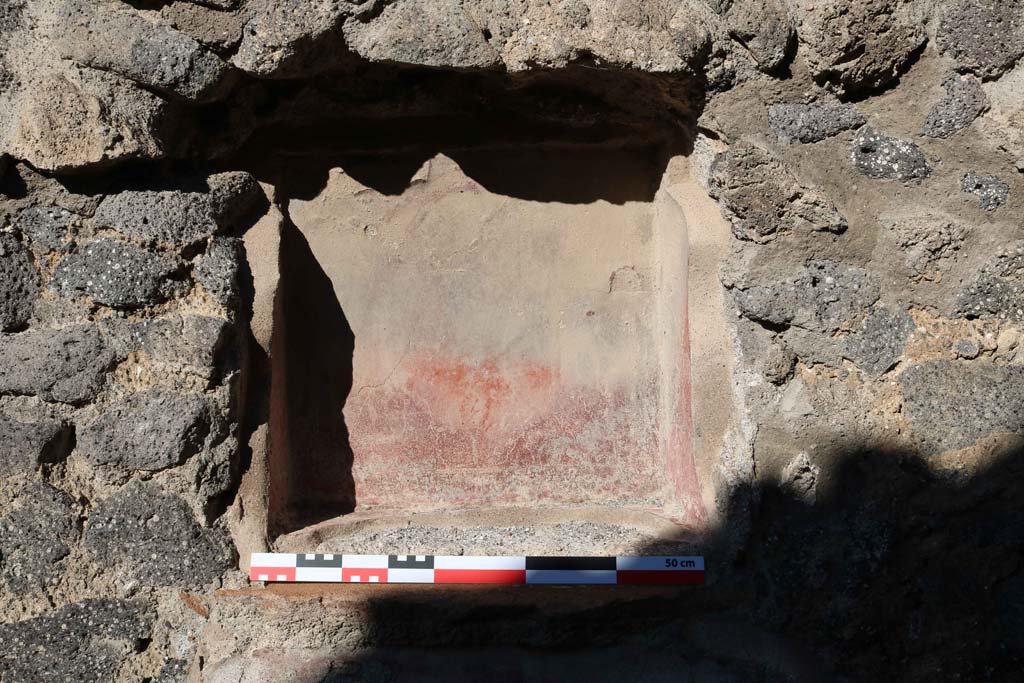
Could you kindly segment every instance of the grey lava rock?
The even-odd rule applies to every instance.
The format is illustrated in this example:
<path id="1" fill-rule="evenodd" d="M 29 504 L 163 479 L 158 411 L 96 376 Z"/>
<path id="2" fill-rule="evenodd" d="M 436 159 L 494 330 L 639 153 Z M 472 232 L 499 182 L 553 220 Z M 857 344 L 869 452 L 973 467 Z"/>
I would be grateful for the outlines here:
<path id="1" fill-rule="evenodd" d="M 212 581 L 232 565 L 233 555 L 227 534 L 224 530 L 200 527 L 185 502 L 176 495 L 166 492 L 157 483 L 136 481 L 100 502 L 90 514 L 84 536 L 84 545 L 98 565 L 116 569 L 124 575 L 147 586 L 175 586 L 198 589 Z"/>
<path id="2" fill-rule="evenodd" d="M 913 5 L 902 0 L 864 0 L 852 3 L 847 0 L 820 0 L 814 3 L 792 3 L 799 15 L 798 34 L 812 74 L 841 93 L 870 90 L 892 83 L 927 38 L 920 18 L 915 14 Z"/>
<path id="3" fill-rule="evenodd" d="M 769 152 L 753 144 L 740 142 L 716 158 L 712 165 L 709 186 L 710 194 L 719 200 L 725 214 L 733 222 L 733 233 L 737 238 L 762 243 L 773 240 L 781 233 L 803 230 L 842 233 L 848 224 L 830 199 L 818 189 L 801 184 L 781 161 Z"/>
<path id="4" fill-rule="evenodd" d="M 935 138 L 947 138 L 966 127 L 989 108 L 989 101 L 979 81 L 973 77 L 951 74 L 943 80 L 942 86 L 946 91 L 945 96 L 932 107 L 921 130 L 922 135 Z"/>
<path id="5" fill-rule="evenodd" d="M 194 267 L 193 274 L 194 279 L 221 304 L 226 306 L 236 302 L 239 292 L 238 276 L 242 260 L 242 241 L 236 238 L 226 237 L 216 237 L 211 240 L 206 252 Z"/>
<path id="6" fill-rule="evenodd" d="M 60 569 L 56 564 L 67 557 L 78 535 L 77 517 L 71 499 L 65 494 L 42 482 L 37 482 L 26 487 L 20 491 L 16 501 L 0 518 L 0 576 L 8 589 L 15 593 L 42 589 L 55 578 Z"/>
<path id="7" fill-rule="evenodd" d="M 0 413 L 0 476 L 10 473 L 32 471 L 38 464 L 61 462 L 71 453 L 73 440 L 73 431 L 67 424 L 54 420 L 43 420 L 28 422 Z"/>
<path id="8" fill-rule="evenodd" d="M 149 639 L 153 618 L 152 607 L 141 601 L 103 599 L 84 601 L 63 606 L 42 616 L 18 622 L 0 624 L 0 674 L 4 683 L 57 683 L 63 681 L 74 681 L 78 683 L 107 683 L 113 680 L 126 659 L 136 652 L 143 640 Z"/>
<path id="9" fill-rule="evenodd" d="M 111 227 L 126 235 L 145 240 L 154 240 L 178 247 L 188 246 L 207 239 L 213 235 L 238 229 L 242 221 L 266 205 L 266 199 L 258 183 L 250 174 L 241 171 L 212 175 L 205 180 L 203 189 L 131 190 L 108 196 L 100 204 L 93 219 L 97 225 Z"/>
<path id="10" fill-rule="evenodd" d="M 987 79 L 998 77 L 1024 55 L 1024 0 L 980 0 L 973 2 L 946 2 L 936 32 L 940 48 L 954 59 L 960 67 Z"/>
<path id="11" fill-rule="evenodd" d="M 84 294 L 90 296 L 96 303 L 115 308 L 134 308 L 163 301 L 173 293 L 176 285 L 169 279 L 181 265 L 169 257 L 110 238 L 100 238 L 81 247 L 64 258 L 55 270 L 51 285 L 60 295 L 69 298 Z"/>
<path id="12" fill-rule="evenodd" d="M 894 233 L 896 245 L 904 255 L 904 260 L 911 272 L 910 277 L 914 280 L 937 280 L 941 277 L 943 261 L 954 257 L 963 245 L 969 229 L 943 215 L 925 213 L 921 214 L 882 219 L 882 225 Z"/>
<path id="13" fill-rule="evenodd" d="M 55 206 L 36 206 L 22 210 L 17 217 L 15 225 L 22 234 L 28 237 L 34 246 L 42 251 L 56 251 L 64 245 L 69 227 L 75 219 L 75 215 L 65 209 Z"/>
<path id="14" fill-rule="evenodd" d="M 904 398 L 904 408 L 911 427 L 910 435 L 924 450 L 925 456 L 969 446 L 990 433 L 1024 433 L 1024 366 L 998 366 L 977 361 L 929 361 L 907 369 L 899 376 Z"/>
<path id="15" fill-rule="evenodd" d="M 40 289 L 40 281 L 39 274 L 27 251 L 13 235 L 8 233 L 0 233 L 0 330 L 7 331 L 23 325 L 31 316 L 34 304 Z"/>
<path id="16" fill-rule="evenodd" d="M 774 343 L 768 346 L 763 363 L 763 372 L 765 376 L 772 384 L 782 385 L 792 376 L 797 357 L 791 350 L 780 344 Z"/>
<path id="17" fill-rule="evenodd" d="M 189 36 L 164 23 L 144 17 L 131 7 L 117 3 L 97 3 L 90 0 L 67 0 L 68 8 L 62 16 L 65 20 L 61 26 L 62 38 L 57 44 L 63 57 L 95 69 L 116 73 L 150 88 L 194 100 L 210 100 L 221 94 L 229 70 L 226 63 Z"/>
<path id="18" fill-rule="evenodd" d="M 233 336 L 233 326 L 226 319 L 210 316 L 182 315 L 172 315 L 140 323 L 134 333 L 144 352 L 156 361 L 190 368 L 211 379 L 220 372 L 232 371 L 237 364 L 229 362 L 222 353 Z"/>
<path id="19" fill-rule="evenodd" d="M 162 668 L 156 679 L 153 679 L 152 683 L 185 683 L 187 677 L 189 666 L 188 660 L 184 659 L 169 659 Z"/>
<path id="20" fill-rule="evenodd" d="M 760 323 L 776 326 L 793 326 L 832 334 L 845 322 L 856 319 L 879 299 L 880 286 L 877 276 L 863 269 L 834 261 L 818 260 L 810 262 L 793 275 L 774 278 L 770 281 L 740 284 L 734 287 L 731 293 L 743 316 Z"/>
<path id="21" fill-rule="evenodd" d="M 979 208 L 988 211 L 992 211 L 1003 205 L 1008 197 L 1009 191 L 1009 185 L 995 176 L 978 174 L 972 170 L 962 177 L 960 185 L 962 191 L 976 195 L 978 199 Z"/>
<path id="22" fill-rule="evenodd" d="M 902 310 L 893 311 L 881 306 L 874 309 L 864 320 L 859 328 L 845 338 L 843 348 L 844 356 L 871 375 L 881 375 L 892 368 L 902 354 L 909 336 L 915 327 L 914 321 L 909 314 Z"/>
<path id="23" fill-rule="evenodd" d="M 779 137 L 802 143 L 810 143 L 817 142 L 836 135 L 843 131 L 858 128 L 866 123 L 866 117 L 851 105 L 840 103 L 815 103 L 811 104 L 792 103 L 771 105 L 768 110 L 769 124 Z"/>
<path id="24" fill-rule="evenodd" d="M 851 147 L 851 160 L 856 169 L 866 176 L 877 179 L 907 181 L 919 181 L 929 175 L 932 170 L 920 148 L 912 142 L 882 134 L 869 125 L 864 125 L 857 133 Z"/>
<path id="25" fill-rule="evenodd" d="M 794 22 L 785 4 L 779 0 L 743 0 L 734 3 L 730 3 L 724 14 L 731 35 L 743 45 L 757 64 L 757 69 L 770 74 L 784 64 L 795 34 Z"/>
<path id="26" fill-rule="evenodd" d="M 80 325 L 59 329 L 36 329 L 12 335 L 0 335 L 0 394 L 35 395 L 47 400 L 78 404 L 94 399 L 104 383 L 106 372 L 112 367 L 117 357 L 114 351 L 93 325 Z"/>
<path id="27" fill-rule="evenodd" d="M 1007 246 L 990 262 L 980 269 L 974 279 L 965 286 L 957 296 L 955 304 L 956 313 L 966 318 L 995 317 L 1013 322 L 1024 322 L 1024 242 L 1018 242 Z"/>
<path id="28" fill-rule="evenodd" d="M 210 417 L 206 401 L 201 396 L 179 393 L 164 389 L 149 389 L 135 394 L 103 410 L 97 419 L 82 428 L 77 443 L 78 451 L 91 462 L 104 465 L 115 465 L 129 469 L 153 471 L 179 465 L 202 449 L 204 441 L 210 430 Z"/>

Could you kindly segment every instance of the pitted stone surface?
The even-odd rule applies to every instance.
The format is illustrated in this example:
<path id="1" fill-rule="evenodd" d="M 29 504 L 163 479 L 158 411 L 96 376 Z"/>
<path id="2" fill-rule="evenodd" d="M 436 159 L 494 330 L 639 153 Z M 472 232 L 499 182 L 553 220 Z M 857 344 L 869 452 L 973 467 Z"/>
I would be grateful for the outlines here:
<path id="1" fill-rule="evenodd" d="M 56 251 L 64 245 L 68 228 L 74 219 L 74 214 L 62 208 L 54 206 L 38 206 L 25 209 L 20 212 L 15 222 L 15 226 L 28 238 L 35 247 L 44 251 Z"/>
<path id="2" fill-rule="evenodd" d="M 232 326 L 226 319 L 210 316 L 186 315 L 173 315 L 141 323 L 133 332 L 144 352 L 156 361 L 188 367 L 208 377 L 212 377 L 217 373 L 218 360 L 225 361 L 220 355 L 232 335 Z M 220 367 L 225 371 L 231 371 L 232 367 Z"/>
<path id="3" fill-rule="evenodd" d="M 851 160 L 856 169 L 868 177 L 885 180 L 918 181 L 930 175 L 931 169 L 923 153 L 917 145 L 909 141 L 885 135 L 866 124 L 858 132 L 851 145 Z"/>
<path id="4" fill-rule="evenodd" d="M 897 246 L 904 255 L 904 261 L 910 270 L 912 280 L 940 280 L 944 261 L 953 258 L 961 249 L 968 232 L 966 227 L 948 217 L 936 214 L 922 213 L 922 214 L 882 219 L 883 226 L 894 233 Z"/>
<path id="5" fill-rule="evenodd" d="M 988 211 L 993 211 L 1004 204 L 1009 194 L 1009 185 L 995 176 L 979 174 L 971 170 L 962 177 L 960 185 L 962 191 L 968 193 L 976 195 L 978 199 L 978 204 L 981 209 Z"/>
<path id="6" fill-rule="evenodd" d="M 89 516 L 84 536 L 84 545 L 98 565 L 110 568 L 117 567 L 121 574 L 147 586 L 169 585 L 190 588 L 200 588 L 210 583 L 229 567 L 233 559 L 227 534 L 223 530 L 200 527 L 185 502 L 176 495 L 166 492 L 157 483 L 136 481 L 98 503 Z M 148 558 L 143 563 L 137 558 Z"/>
<path id="7" fill-rule="evenodd" d="M 167 109 L 167 100 L 113 73 L 91 69 L 80 69 L 68 74 L 52 72 L 33 75 L 31 86 L 18 92 L 18 106 L 9 110 L 17 116 L 17 125 L 11 125 L 7 140 L 0 136 L 0 147 L 5 147 L 7 152 L 41 170 L 57 172 L 85 168 L 99 168 L 132 159 L 154 159 L 163 157 L 165 152 L 161 132 Z"/>
<path id="8" fill-rule="evenodd" d="M 15 237 L 8 233 L 0 233 L 0 331 L 7 331 L 23 325 L 31 316 L 34 303 L 40 288 L 40 279 L 39 274 L 27 251 Z"/>
<path id="9" fill-rule="evenodd" d="M 149 20 L 127 5 L 79 0 L 67 0 L 56 27 L 61 37 L 58 43 L 62 57 L 96 69 L 116 73 L 148 87 L 194 100 L 206 100 L 218 96 L 229 68 L 222 60 L 190 37 L 163 23 Z M 109 36 L 105 40 L 96 36 Z"/>
<path id="10" fill-rule="evenodd" d="M 215 234 L 230 231 L 239 227 L 238 222 L 265 200 L 258 184 L 248 172 L 214 174 L 205 181 L 207 187 L 202 192 L 183 189 L 149 190 L 130 190 L 106 197 L 97 209 L 94 220 L 97 225 L 111 227 L 126 235 L 145 240 L 155 240 L 179 247 L 188 246 L 209 238 Z"/>
<path id="11" fill-rule="evenodd" d="M 156 679 L 153 679 L 152 683 L 185 683 L 189 668 L 189 662 L 185 659 L 170 659 L 164 665 Z"/>
<path id="12" fill-rule="evenodd" d="M 0 577 L 8 590 L 18 593 L 40 590 L 53 581 L 62 569 L 55 565 L 69 555 L 70 547 L 78 538 L 77 517 L 70 497 L 45 483 L 37 482 L 22 489 L 18 499 L 0 518 Z"/>
<path id="13" fill-rule="evenodd" d="M 763 242 L 771 241 L 781 233 L 797 231 L 824 231 L 842 233 L 848 225 L 828 197 L 818 189 L 802 185 L 782 162 L 768 151 L 750 143 L 740 142 L 716 158 L 712 166 L 708 191 L 717 198 L 733 221 L 733 233 L 739 239 Z"/>
<path id="14" fill-rule="evenodd" d="M 784 64 L 795 34 L 794 23 L 785 3 L 779 0 L 744 0 L 730 4 L 722 10 L 732 36 L 739 41 L 749 52 L 756 62 L 759 70 L 768 73 L 773 72 Z"/>
<path id="15" fill-rule="evenodd" d="M 114 680 L 121 665 L 150 634 L 153 615 L 151 607 L 144 602 L 109 599 L 98 599 L 65 605 L 43 616 L 17 622 L 0 624 L 0 673 L 0 677 L 6 683 L 57 683 L 67 681 L 86 683 L 106 683 Z"/>
<path id="16" fill-rule="evenodd" d="M 814 3 L 792 3 L 801 16 L 798 30 L 812 73 L 818 79 L 828 83 L 840 92 L 854 92 L 874 89 L 891 83 L 911 60 L 913 56 L 926 39 L 921 18 L 912 4 L 898 0 L 865 0 L 854 3 L 843 0 L 827 0 Z"/>
<path id="17" fill-rule="evenodd" d="M 773 282 L 754 282 L 737 285 L 731 292 L 742 314 L 752 320 L 772 325 L 793 326 L 829 333 L 835 332 L 843 323 L 857 318 L 879 299 L 880 287 L 877 276 L 861 268 L 831 261 L 812 261 L 793 275 L 779 278 Z"/>
<path id="18" fill-rule="evenodd" d="M 951 74 L 944 79 L 942 85 L 946 92 L 945 96 L 932 107 L 921 130 L 922 135 L 937 138 L 947 138 L 968 126 L 989 108 L 989 101 L 979 81 L 973 77 Z"/>
<path id="19" fill-rule="evenodd" d="M 1014 322 L 1024 322 L 1024 242 L 1017 242 L 1006 247 L 989 263 L 984 266 L 973 279 L 958 294 L 955 305 L 958 314 L 968 318 L 993 317 Z"/>
<path id="20" fill-rule="evenodd" d="M 864 320 L 859 328 L 845 338 L 843 348 L 844 356 L 871 375 L 881 375 L 893 367 L 903 352 L 907 339 L 915 326 L 913 319 L 903 310 L 890 310 L 884 307 L 876 307 Z"/>
<path id="21" fill-rule="evenodd" d="M 112 367 L 117 355 L 93 325 L 79 325 L 58 329 L 34 329 L 16 334 L 0 335 L 0 394 L 35 395 L 46 400 L 77 404 L 94 399 L 104 383 L 106 372 Z"/>
<path id="22" fill-rule="evenodd" d="M 949 2 L 944 4 L 937 30 L 938 43 L 943 51 L 953 57 L 961 68 L 987 79 L 1001 75 L 1024 54 L 1024 3 L 1020 0 L 980 0 L 976 2 Z"/>
<path id="23" fill-rule="evenodd" d="M 38 464 L 60 462 L 68 456 L 72 447 L 72 430 L 67 424 L 54 420 L 42 419 L 30 422 L 21 420 L 0 412 L 0 477 L 15 472 L 25 472 L 34 470 Z"/>
<path id="24" fill-rule="evenodd" d="M 866 123 L 866 117 L 849 104 L 835 103 L 818 103 L 810 104 L 793 103 L 770 105 L 768 112 L 770 125 L 779 137 L 802 143 L 810 143 L 817 142 L 836 135 L 843 131 L 858 128 Z"/>
<path id="25" fill-rule="evenodd" d="M 900 376 L 905 408 L 911 427 L 911 435 L 929 455 L 968 446 L 989 434 L 1000 433 L 1024 433 L 1024 366 L 998 366 L 977 361 L 929 361 L 907 369 Z"/>
<path id="26" fill-rule="evenodd" d="M 179 264 L 169 257 L 110 238 L 100 238 L 83 246 L 63 259 L 54 273 L 51 285 L 62 296 L 70 298 L 84 294 L 92 298 L 96 303 L 115 308 L 133 308 L 162 301 L 169 297 L 175 288 L 170 276 L 179 268 Z"/>
<path id="27" fill-rule="evenodd" d="M 98 418 L 81 429 L 77 445 L 78 451 L 91 462 L 104 465 L 114 465 L 134 470 L 159 470 L 178 465 L 201 450 L 205 439 L 210 430 L 208 406 L 202 397 L 163 389 L 150 389 L 133 394 L 121 401 L 102 410 Z"/>
<path id="28" fill-rule="evenodd" d="M 200 259 L 194 268 L 193 277 L 201 286 L 221 303 L 227 305 L 238 299 L 238 276 L 241 263 L 242 242 L 238 238 L 218 237 L 211 240 L 206 252 Z"/>

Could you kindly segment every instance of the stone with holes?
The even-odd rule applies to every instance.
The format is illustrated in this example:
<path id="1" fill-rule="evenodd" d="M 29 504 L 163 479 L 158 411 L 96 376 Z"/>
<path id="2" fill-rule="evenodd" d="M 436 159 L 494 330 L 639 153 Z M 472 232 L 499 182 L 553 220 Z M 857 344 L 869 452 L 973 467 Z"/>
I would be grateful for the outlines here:
<path id="1" fill-rule="evenodd" d="M 166 300 L 177 289 L 170 277 L 181 265 L 173 258 L 110 238 L 100 238 L 83 246 L 63 259 L 54 272 L 51 287 L 64 297 L 89 296 L 96 303 L 114 308 L 134 308 Z"/>
<path id="2" fill-rule="evenodd" d="M 176 586 L 198 589 L 208 584 L 231 566 L 233 555 L 227 533 L 221 529 L 201 527 L 184 501 L 179 497 L 162 489 L 157 483 L 135 481 L 96 504 L 88 519 L 84 536 L 84 545 L 96 564 L 147 586 Z"/>
<path id="3" fill-rule="evenodd" d="M 106 372 L 114 365 L 117 355 L 96 327 L 91 325 L 76 325 L 58 329 L 34 329 L 16 334 L 0 335 L 0 394 L 35 395 L 47 400 L 78 404 L 94 399 L 105 381 Z"/>
<path id="4" fill-rule="evenodd" d="M 128 469 L 154 471 L 179 465 L 200 450 L 210 429 L 209 407 L 201 396 L 185 394 L 166 389 L 156 388 L 135 393 L 112 405 L 103 408 L 97 418 L 83 427 L 78 438 L 77 449 L 88 461 L 102 465 L 112 465 Z"/>
<path id="5" fill-rule="evenodd" d="M 34 304 L 40 289 L 40 281 L 39 274 L 27 251 L 13 235 L 6 233 L 0 233 L 0 330 L 6 331 L 23 325 L 31 316 Z"/>

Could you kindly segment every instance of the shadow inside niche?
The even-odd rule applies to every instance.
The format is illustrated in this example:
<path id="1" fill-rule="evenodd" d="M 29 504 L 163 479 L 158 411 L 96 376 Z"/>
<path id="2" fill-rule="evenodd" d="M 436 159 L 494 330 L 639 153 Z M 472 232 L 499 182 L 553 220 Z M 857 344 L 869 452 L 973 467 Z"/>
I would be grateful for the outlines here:
<path id="1" fill-rule="evenodd" d="M 785 486 L 770 483 L 758 491 L 740 487 L 728 502 L 726 519 L 707 541 L 708 584 L 689 587 L 617 586 L 435 586 L 339 587 L 350 600 L 367 590 L 359 651 L 342 650 L 307 670 L 303 683 L 345 683 L 357 681 L 562 681 L 576 677 L 591 681 L 686 681 L 706 683 L 762 681 L 1017 681 L 1024 664 L 1024 453 L 1018 444 L 971 476 L 940 474 L 917 454 L 852 446 L 821 462 L 836 463 L 813 500 Z M 657 544 L 635 548 L 635 554 L 657 553 Z M 288 592 L 283 584 L 270 590 Z"/>
<path id="2" fill-rule="evenodd" d="M 336 297 L 333 284 L 313 254 L 305 237 L 288 218 L 285 206 L 279 257 L 280 285 L 275 299 L 272 338 L 270 406 L 270 460 L 269 524 L 273 533 L 286 533 L 321 520 L 348 513 L 355 509 L 356 495 L 352 472 L 353 455 L 342 409 L 352 388 L 355 336 Z"/>

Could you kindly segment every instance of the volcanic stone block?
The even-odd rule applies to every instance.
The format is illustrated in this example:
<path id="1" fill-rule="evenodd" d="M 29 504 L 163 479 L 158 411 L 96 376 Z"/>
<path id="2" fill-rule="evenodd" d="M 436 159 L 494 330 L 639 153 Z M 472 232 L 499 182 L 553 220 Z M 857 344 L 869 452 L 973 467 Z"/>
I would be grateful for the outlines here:
<path id="1" fill-rule="evenodd" d="M 176 586 L 199 589 L 217 577 L 231 565 L 233 556 L 227 533 L 220 529 L 204 528 L 197 523 L 186 503 L 176 495 L 166 492 L 157 483 L 135 481 L 98 503 L 89 516 L 84 537 L 84 545 L 98 565 L 117 569 L 121 574 L 148 586 Z"/>
<path id="2" fill-rule="evenodd" d="M 103 385 L 106 373 L 116 360 L 116 354 L 97 329 L 89 324 L 57 329 L 35 329 L 17 334 L 0 335 L 0 393 L 23 395 L 37 395 L 47 400 L 78 404 L 93 399 Z"/>
<path id="3" fill-rule="evenodd" d="M 78 439 L 78 450 L 91 462 L 103 465 L 115 465 L 129 469 L 155 471 L 181 464 L 200 450 L 211 427 L 207 402 L 197 395 L 179 393 L 164 389 L 151 389 L 134 394 L 103 410 L 98 418 L 83 428 Z"/>
<path id="4" fill-rule="evenodd" d="M 759 70 L 769 73 L 779 68 L 785 61 L 794 36 L 793 20 L 789 13 L 785 4 L 779 0 L 741 0 L 731 4 L 725 14 L 731 34 L 739 39 L 757 63 Z"/>
<path id="5" fill-rule="evenodd" d="M 39 274 L 28 253 L 17 239 L 12 234 L 0 233 L 0 330 L 6 331 L 24 324 L 31 316 L 34 302 L 38 295 L 40 287 Z"/>
<path id="6" fill-rule="evenodd" d="M 974 279 L 961 290 L 956 299 L 955 309 L 958 314 L 970 318 L 991 316 L 1015 322 L 1024 321 L 1024 242 L 1017 242 L 1006 247 L 989 263 L 982 267 Z"/>
<path id="7" fill-rule="evenodd" d="M 968 446 L 989 434 L 998 433 L 1020 434 L 1024 429 L 1024 366 L 998 366 L 977 361 L 929 361 L 910 368 L 900 375 L 905 411 L 911 427 L 910 435 L 925 451 L 924 455 L 935 455 L 942 452 Z"/>
<path id="8" fill-rule="evenodd" d="M 946 2 L 937 29 L 938 43 L 943 51 L 953 57 L 959 66 L 986 79 L 998 77 L 1014 64 L 1024 53 L 1024 2 L 1020 0 L 982 0 L 978 2 Z"/>
<path id="9" fill-rule="evenodd" d="M 742 315 L 752 320 L 770 325 L 793 326 L 832 334 L 845 322 L 855 319 L 879 299 L 880 286 L 877 276 L 861 268 L 833 261 L 822 260 L 810 262 L 795 273 L 763 282 L 740 283 L 733 290 L 733 295 Z"/>
<path id="10" fill-rule="evenodd" d="M 133 308 L 162 301 L 169 297 L 175 288 L 169 278 L 181 265 L 169 257 L 109 238 L 101 238 L 83 246 L 77 251 L 65 257 L 55 270 L 51 286 L 63 296 L 69 298 L 83 294 L 90 296 L 96 303 L 116 308 Z"/>
<path id="11" fill-rule="evenodd" d="M 851 160 L 856 169 L 868 177 L 885 180 L 918 181 L 928 176 L 932 170 L 920 148 L 912 142 L 885 135 L 866 124 L 858 132 L 851 145 Z"/>
<path id="12" fill-rule="evenodd" d="M 193 368 L 208 377 L 235 369 L 237 364 L 229 364 L 224 358 L 219 359 L 222 364 L 218 365 L 219 355 L 232 336 L 233 328 L 230 322 L 222 318 L 210 316 L 187 315 L 183 316 L 176 314 L 141 322 L 134 332 L 143 349 L 153 360 Z"/>
<path id="13" fill-rule="evenodd" d="M 73 509 L 72 500 L 65 494 L 44 483 L 37 482 L 22 489 L 16 501 L 0 519 L 0 575 L 9 590 L 18 593 L 41 589 L 54 579 L 61 567 L 55 565 L 69 554 L 69 547 L 78 537 L 77 519 Z"/>
<path id="14" fill-rule="evenodd" d="M 10 108 L 11 124 L 8 139 L 4 140 L 7 152 L 41 170 L 58 171 L 107 166 L 115 162 L 139 158 L 158 158 L 164 155 L 162 129 L 168 104 L 165 99 L 113 73 L 92 69 L 78 69 L 69 76 L 62 73 L 33 74 L 32 87 L 22 91 L 16 107 Z"/>
<path id="15" fill-rule="evenodd" d="M 219 95 L 228 71 L 227 64 L 192 38 L 166 24 L 149 20 L 131 8 L 119 3 L 100 3 L 78 0 L 68 0 L 69 9 L 63 15 L 62 38 L 57 44 L 62 57 L 99 70 L 114 72 L 148 87 L 196 100 L 212 99 Z"/>
<path id="16" fill-rule="evenodd" d="M 882 225 L 894 233 L 896 245 L 904 255 L 904 261 L 911 272 L 911 278 L 917 280 L 937 280 L 941 275 L 941 262 L 952 257 L 961 249 L 968 231 L 966 227 L 940 214 L 923 213 L 914 215 L 882 218 Z"/>
<path id="17" fill-rule="evenodd" d="M 240 269 L 242 244 L 240 239 L 227 237 L 218 237 L 211 240 L 206 252 L 193 269 L 193 277 L 200 285 L 223 305 L 228 306 L 237 300 L 239 290 L 238 275 Z"/>
<path id="18" fill-rule="evenodd" d="M 25 209 L 18 214 L 15 225 L 22 233 L 28 237 L 36 248 L 45 251 L 54 251 L 58 249 L 64 244 L 68 228 L 75 216 L 70 212 L 62 208 L 54 206 L 37 206 Z"/>
<path id="19" fill-rule="evenodd" d="M 179 247 L 191 245 L 217 234 L 237 229 L 241 221 L 266 203 L 262 190 L 250 174 L 241 171 L 214 175 L 205 180 L 206 188 L 201 191 L 188 189 L 130 190 L 106 197 L 99 206 L 94 217 L 96 224 L 111 227 L 126 235 L 146 240 L 155 240 Z"/>
<path id="20" fill-rule="evenodd" d="M 951 74 L 944 79 L 942 84 L 947 94 L 932 107 L 921 130 L 922 135 L 937 138 L 947 138 L 966 127 L 989 108 L 989 101 L 978 79 Z"/>
<path id="21" fill-rule="evenodd" d="M 962 191 L 978 196 L 979 207 L 987 211 L 993 211 L 1004 204 L 1009 194 L 1009 185 L 995 176 L 978 174 L 974 171 L 970 171 L 962 177 L 960 186 Z"/>
<path id="22" fill-rule="evenodd" d="M 847 0 L 825 0 L 814 3 L 793 3 L 800 15 L 798 34 L 812 74 L 818 79 L 829 83 L 842 93 L 874 89 L 892 82 L 927 38 L 919 18 L 913 15 L 913 6 L 901 0 L 864 0 L 852 3 Z"/>
<path id="23" fill-rule="evenodd" d="M 16 472 L 33 470 L 38 464 L 60 462 L 68 456 L 72 447 L 72 431 L 69 426 L 59 421 L 47 420 L 24 422 L 7 415 L 0 413 L 0 475 Z"/>
<path id="24" fill-rule="evenodd" d="M 712 165 L 709 190 L 713 197 L 718 199 L 733 223 L 733 232 L 736 238 L 758 242 L 772 241 L 779 233 L 800 230 L 825 231 L 842 233 L 848 224 L 829 198 L 819 189 L 802 185 L 781 161 L 769 152 L 753 144 L 741 142 L 717 157 Z"/>
<path id="25" fill-rule="evenodd" d="M 879 375 L 893 367 L 902 353 L 909 335 L 914 330 L 914 321 L 904 310 L 892 311 L 883 307 L 878 307 L 867 316 L 858 329 L 844 340 L 844 355 L 870 374 Z"/>
<path id="26" fill-rule="evenodd" d="M 803 143 L 817 142 L 836 135 L 842 131 L 857 128 L 866 123 L 866 117 L 849 104 L 831 103 L 806 104 L 796 103 L 771 105 L 768 110 L 770 127 L 782 138 Z"/>
<path id="27" fill-rule="evenodd" d="M 18 622 L 0 624 L 0 641 L 5 645 L 0 650 L 0 676 L 5 681 L 30 683 L 56 681 L 75 681 L 79 683 L 106 683 L 113 680 L 124 661 L 136 651 L 141 641 L 149 637 L 153 617 L 152 610 L 145 602 L 107 599 L 85 601 L 67 605 L 38 617 Z"/>
<path id="28" fill-rule="evenodd" d="M 158 676 L 154 679 L 152 683 L 185 683 L 189 667 L 188 661 L 184 659 L 170 659 L 163 666 Z"/>

